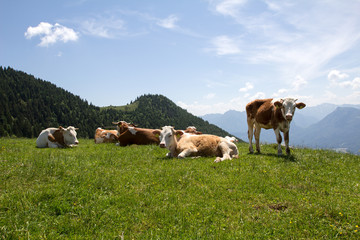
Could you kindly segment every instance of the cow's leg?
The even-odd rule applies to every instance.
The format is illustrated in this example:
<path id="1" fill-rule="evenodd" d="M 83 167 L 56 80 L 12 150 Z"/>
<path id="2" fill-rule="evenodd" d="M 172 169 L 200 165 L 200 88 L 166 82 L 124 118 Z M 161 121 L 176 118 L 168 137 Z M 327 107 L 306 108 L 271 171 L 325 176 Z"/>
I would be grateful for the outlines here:
<path id="1" fill-rule="evenodd" d="M 229 142 L 227 143 L 230 149 L 230 157 L 234 158 L 238 158 L 239 154 L 237 146 L 233 143 L 231 142 Z"/>
<path id="2" fill-rule="evenodd" d="M 192 156 L 190 155 L 197 152 L 197 150 L 193 148 L 186 148 L 188 149 L 184 149 L 177 157 L 178 158 L 184 158 L 190 156 Z"/>
<path id="3" fill-rule="evenodd" d="M 51 148 L 59 148 L 60 146 L 55 142 L 48 141 L 48 147 Z"/>
<path id="4" fill-rule="evenodd" d="M 274 130 L 276 136 L 276 138 L 278 145 L 278 155 L 282 155 L 282 151 L 281 146 L 282 139 L 279 128 L 275 129 Z"/>
<path id="5" fill-rule="evenodd" d="M 284 132 L 284 138 L 286 149 L 286 154 L 288 155 L 290 154 L 289 141 L 289 131 L 285 131 L 287 132 Z"/>
<path id="6" fill-rule="evenodd" d="M 256 149 L 259 154 L 260 152 L 260 138 L 261 128 L 260 126 L 256 124 L 255 127 L 255 132 L 254 132 L 256 144 Z"/>
<path id="7" fill-rule="evenodd" d="M 232 159 L 230 155 L 232 150 L 230 148 L 226 142 L 220 142 L 219 144 L 219 148 L 222 154 L 222 157 L 217 157 L 214 162 L 218 162 L 226 160 L 230 160 Z"/>
<path id="8" fill-rule="evenodd" d="M 254 130 L 253 127 L 254 125 L 252 120 L 248 118 L 247 120 L 248 126 L 248 131 L 249 147 L 249 152 L 252 153 L 253 153 L 253 149 L 252 142 Z"/>

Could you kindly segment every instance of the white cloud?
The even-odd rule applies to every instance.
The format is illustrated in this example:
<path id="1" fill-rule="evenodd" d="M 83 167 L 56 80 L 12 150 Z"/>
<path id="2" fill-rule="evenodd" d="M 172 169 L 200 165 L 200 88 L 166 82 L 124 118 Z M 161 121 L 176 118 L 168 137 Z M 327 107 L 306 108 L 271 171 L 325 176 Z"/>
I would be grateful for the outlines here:
<path id="1" fill-rule="evenodd" d="M 262 99 L 264 99 L 266 96 L 266 94 L 262 92 L 257 92 L 256 94 L 250 97 L 249 96 L 249 100 Z"/>
<path id="2" fill-rule="evenodd" d="M 81 22 L 81 28 L 84 34 L 96 36 L 106 38 L 116 38 L 117 36 L 122 34 L 122 32 L 125 28 L 125 24 L 123 20 L 118 18 L 112 17 L 107 17 L 97 16 L 99 17 L 92 18 Z"/>
<path id="3" fill-rule="evenodd" d="M 354 47 L 360 40 L 360 16 L 357 10 L 360 6 L 360 1 L 354 1 L 349 2 L 339 1 L 290 1 L 264 0 L 265 4 L 239 0 L 225 0 L 219 1 L 209 0 L 211 6 L 216 13 L 232 17 L 235 23 L 241 26 L 241 30 L 235 38 L 241 36 L 242 44 L 241 53 L 241 59 L 245 62 L 249 62 L 256 65 L 265 64 L 274 66 L 274 71 L 278 72 L 279 78 L 288 79 L 300 74 L 303 78 L 311 80 L 323 74 L 323 67 L 336 57 Z M 228 52 L 233 53 L 239 53 L 239 45 L 235 44 L 235 51 L 218 51 L 217 55 L 224 55 Z"/>
<path id="4" fill-rule="evenodd" d="M 254 88 L 253 84 L 249 82 L 246 82 L 245 87 L 239 89 L 240 92 L 246 92 Z"/>
<path id="5" fill-rule="evenodd" d="M 31 39 L 33 37 L 37 36 L 41 36 L 41 41 L 39 45 L 40 46 L 46 47 L 60 41 L 65 43 L 69 41 L 77 41 L 80 35 L 73 30 L 74 29 L 68 28 L 57 23 L 54 25 L 51 24 L 46 22 L 41 22 L 38 26 L 34 27 L 28 27 L 28 28 L 24 35 L 27 39 Z"/>
<path id="6" fill-rule="evenodd" d="M 327 76 L 329 80 L 333 83 L 335 83 L 339 81 L 340 80 L 342 80 L 349 77 L 349 75 L 345 73 L 342 73 L 338 70 L 331 70 L 328 75 L 329 76 Z"/>
<path id="7" fill-rule="evenodd" d="M 217 95 L 214 93 L 210 93 L 205 96 L 203 97 L 208 100 L 212 99 Z"/>
<path id="8" fill-rule="evenodd" d="M 351 80 L 346 80 L 345 82 L 345 79 L 349 78 L 349 75 L 347 73 L 343 73 L 338 70 L 331 70 L 328 75 L 328 79 L 330 82 L 330 86 L 335 87 L 340 87 L 347 88 L 356 89 L 360 88 L 360 77 L 357 77 L 350 81 Z"/>
<path id="9" fill-rule="evenodd" d="M 213 49 L 216 53 L 218 55 L 229 55 L 238 54 L 241 52 L 239 47 L 237 41 L 229 37 L 224 35 L 225 36 L 219 36 L 213 39 L 212 42 L 215 48 Z"/>
<path id="10" fill-rule="evenodd" d="M 275 94 L 274 92 L 272 96 L 275 98 L 282 97 L 283 97 L 286 92 L 287 94 L 288 90 L 283 88 L 284 89 L 279 89 Z"/>
<path id="11" fill-rule="evenodd" d="M 222 14 L 227 16 L 236 17 L 238 13 L 238 8 L 244 5 L 247 1 L 248 0 L 223 0 L 225 1 L 220 1 L 220 3 L 216 4 L 215 8 L 218 13 Z"/>
<path id="12" fill-rule="evenodd" d="M 301 87 L 307 85 L 308 82 L 305 79 L 298 75 L 298 77 L 297 75 L 294 82 L 292 82 L 293 89 L 294 91 L 298 91 Z"/>
<path id="13" fill-rule="evenodd" d="M 177 16 L 173 15 L 170 15 L 170 16 L 164 19 L 158 20 L 157 24 L 162 27 L 168 29 L 173 29 L 177 27 L 176 22 L 179 20 Z"/>

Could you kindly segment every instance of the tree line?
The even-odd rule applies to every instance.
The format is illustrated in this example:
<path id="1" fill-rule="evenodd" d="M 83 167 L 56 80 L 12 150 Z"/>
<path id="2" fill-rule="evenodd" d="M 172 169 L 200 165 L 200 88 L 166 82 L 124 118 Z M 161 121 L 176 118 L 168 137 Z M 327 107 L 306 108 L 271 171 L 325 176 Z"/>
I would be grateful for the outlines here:
<path id="1" fill-rule="evenodd" d="M 227 132 L 214 125 L 210 124 L 206 121 L 189 113 L 185 110 L 179 107 L 169 99 L 161 95 L 152 95 L 148 94 L 137 97 L 135 101 L 123 107 L 106 107 L 102 108 L 95 106 L 87 101 L 47 81 L 42 80 L 24 72 L 12 69 L 11 67 L 4 67 L 0 66 L 0 137 L 11 137 L 11 136 L 32 138 L 37 137 L 42 130 L 49 127 L 67 126 L 71 125 L 79 128 L 79 137 L 88 138 L 92 138 L 97 127 L 114 127 L 111 122 L 122 120 L 136 124 L 140 127 L 149 128 L 161 128 L 162 126 L 169 125 L 173 126 L 177 129 L 184 129 L 188 126 L 196 126 L 198 130 L 207 133 L 215 134 L 221 136 L 228 135 Z"/>

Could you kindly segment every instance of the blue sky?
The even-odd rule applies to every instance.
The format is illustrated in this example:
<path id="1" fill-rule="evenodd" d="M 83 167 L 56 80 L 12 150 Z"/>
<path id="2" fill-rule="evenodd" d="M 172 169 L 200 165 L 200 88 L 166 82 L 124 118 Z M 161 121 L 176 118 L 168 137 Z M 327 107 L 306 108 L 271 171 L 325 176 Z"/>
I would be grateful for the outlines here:
<path id="1" fill-rule="evenodd" d="M 8 1 L 0 0 L 0 66 L 9 66 L 53 83 L 98 106 L 124 105 L 144 94 L 162 94 L 190 112 L 199 116 L 209 113 L 222 113 L 230 109 L 244 111 L 245 104 L 256 98 L 282 97 L 293 96 L 313 107 L 325 102 L 340 104 L 360 104 L 360 0 L 333 1 L 311 0 L 296 1 L 256 0 L 116 0 L 103 1 L 97 0 L 66 0 L 60 1 L 38 0 L 31 1 L 23 0 Z"/>

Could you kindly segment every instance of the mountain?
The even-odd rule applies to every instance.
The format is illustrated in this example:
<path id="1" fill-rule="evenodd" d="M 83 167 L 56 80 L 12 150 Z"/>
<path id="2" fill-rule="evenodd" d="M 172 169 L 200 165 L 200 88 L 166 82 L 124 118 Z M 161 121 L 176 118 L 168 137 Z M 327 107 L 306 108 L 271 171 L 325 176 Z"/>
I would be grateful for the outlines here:
<path id="1" fill-rule="evenodd" d="M 71 125 L 79 128 L 79 137 L 92 138 L 97 127 L 114 127 L 111 122 L 122 120 L 134 123 L 140 127 L 151 128 L 160 128 L 166 125 L 171 125 L 179 129 L 184 129 L 188 126 L 196 126 L 198 131 L 222 136 L 231 135 L 222 129 L 204 120 L 189 113 L 185 110 L 179 107 L 169 99 L 160 95 L 144 95 L 139 97 L 133 102 L 127 105 L 115 107 L 113 106 L 102 108 L 95 106 L 65 90 L 49 82 L 37 78 L 24 72 L 15 70 L 9 67 L 5 68 L 0 66 L 0 137 L 6 136 L 29 137 L 37 137 L 41 130 L 48 127 L 67 126 Z"/>
<path id="2" fill-rule="evenodd" d="M 318 123 L 314 124 L 293 136 L 291 140 L 293 144 L 306 146 L 311 147 L 325 148 L 336 149 L 346 149 L 351 152 L 359 154 L 360 146 L 360 130 L 359 126 L 360 122 L 360 109 L 355 108 L 351 107 L 337 107 L 335 110 L 320 121 Z"/>
<path id="3" fill-rule="evenodd" d="M 209 133 L 221 136 L 231 135 L 219 127 L 189 113 L 164 96 L 160 95 L 144 95 L 137 98 L 134 102 L 124 106 L 112 106 L 101 108 L 101 115 L 106 116 L 107 119 L 125 120 L 125 121 L 134 123 L 142 127 L 149 128 L 160 128 L 167 125 L 173 126 L 177 129 L 185 129 L 189 126 L 195 126 L 199 132 Z"/>

